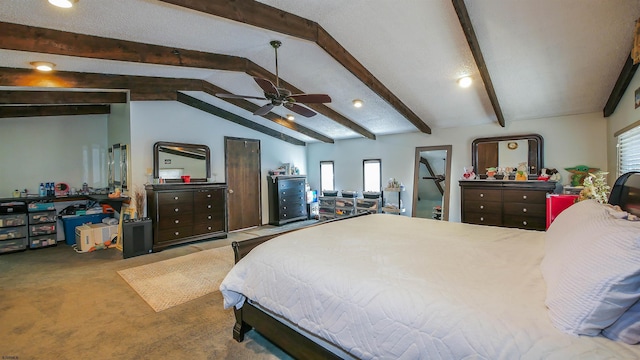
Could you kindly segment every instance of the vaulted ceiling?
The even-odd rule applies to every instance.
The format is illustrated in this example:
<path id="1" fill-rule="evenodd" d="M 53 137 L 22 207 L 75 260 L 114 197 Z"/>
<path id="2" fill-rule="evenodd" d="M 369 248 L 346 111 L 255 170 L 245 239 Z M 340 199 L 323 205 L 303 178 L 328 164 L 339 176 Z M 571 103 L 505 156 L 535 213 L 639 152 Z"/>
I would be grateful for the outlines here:
<path id="1" fill-rule="evenodd" d="M 53 7 L 45 0 L 0 1 L 0 117 L 38 116 L 108 112 L 108 104 L 123 102 L 124 91 L 129 91 L 131 101 L 174 100 L 293 143 L 333 140 L 356 137 L 375 139 L 376 135 L 417 131 L 428 134 L 435 128 L 496 124 L 497 131 L 511 121 L 603 111 L 606 117 L 613 111 L 635 69 L 629 60 L 635 22 L 640 16 L 640 0 L 557 0 L 523 1 L 405 0 L 399 3 L 385 0 L 331 0 L 313 1 L 279 0 L 139 0 L 117 1 L 79 0 L 71 10 Z M 283 118 L 292 111 L 278 105 L 265 117 L 252 114 L 267 101 L 216 98 L 215 93 L 263 96 L 253 76 L 275 81 L 275 59 L 270 40 L 281 40 L 278 62 L 281 85 L 295 93 L 325 93 L 331 95 L 332 103 L 309 105 L 319 115 L 309 118 L 297 115 L 293 122 Z M 56 64 L 55 72 L 45 75 L 30 69 L 32 61 L 49 61 Z M 475 80 L 470 88 L 460 88 L 455 81 L 466 74 Z M 353 108 L 353 99 L 362 99 L 364 107 Z"/>

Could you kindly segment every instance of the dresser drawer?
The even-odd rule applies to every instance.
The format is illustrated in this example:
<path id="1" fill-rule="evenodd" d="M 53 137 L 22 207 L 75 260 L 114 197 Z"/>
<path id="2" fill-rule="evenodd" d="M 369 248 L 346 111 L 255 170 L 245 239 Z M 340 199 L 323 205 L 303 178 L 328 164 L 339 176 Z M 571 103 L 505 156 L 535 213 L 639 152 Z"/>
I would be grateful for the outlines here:
<path id="1" fill-rule="evenodd" d="M 194 227 L 194 235 L 198 235 L 203 234 L 215 232 L 220 232 L 224 231 L 224 223 L 221 221 L 217 220 L 213 221 L 197 223 Z"/>
<path id="2" fill-rule="evenodd" d="M 496 189 L 464 189 L 464 194 L 463 192 L 465 202 L 468 201 L 478 200 L 498 202 L 502 202 L 502 190 Z"/>
<path id="3" fill-rule="evenodd" d="M 194 192 L 194 202 L 196 205 L 200 203 L 222 202 L 224 199 L 224 189 L 205 189 L 203 190 L 199 190 L 196 192 Z"/>
<path id="4" fill-rule="evenodd" d="M 524 215 L 529 216 L 540 217 L 544 218 L 546 215 L 546 204 L 522 203 L 505 203 L 503 208 L 505 215 Z"/>
<path id="5" fill-rule="evenodd" d="M 278 180 L 278 187 L 279 191 L 292 190 L 301 190 L 303 193 L 305 190 L 305 180 L 303 179 L 293 179 L 289 180 Z"/>
<path id="6" fill-rule="evenodd" d="M 168 206 L 183 204 L 192 204 L 194 196 L 192 191 L 177 191 L 175 192 L 162 192 L 158 193 L 158 203 L 161 204 L 161 207 Z"/>
<path id="7" fill-rule="evenodd" d="M 542 191 L 524 190 L 503 190 L 503 199 L 505 203 L 515 202 L 518 203 L 525 203 L 546 204 L 546 192 Z"/>
<path id="8" fill-rule="evenodd" d="M 298 187 L 286 189 L 281 189 L 279 192 L 279 196 L 280 198 L 299 197 L 301 196 L 306 199 L 306 194 L 305 190 L 303 185 L 303 187 Z"/>
<path id="9" fill-rule="evenodd" d="M 468 212 L 464 212 L 463 218 L 465 223 L 485 225 L 502 225 L 502 216 L 501 212 L 490 212 L 484 213 Z"/>
<path id="10" fill-rule="evenodd" d="M 504 220 L 504 226 L 509 227 L 526 229 L 531 230 L 545 230 L 546 224 L 546 217 L 537 217 L 517 215 L 505 215 Z"/>
<path id="11" fill-rule="evenodd" d="M 193 213 L 194 207 L 193 209 L 193 204 L 164 204 L 158 208 L 158 216 L 160 220 L 164 218 L 173 218 L 177 216 L 191 216 Z"/>
<path id="12" fill-rule="evenodd" d="M 281 207 L 285 205 L 295 205 L 306 204 L 306 197 L 303 193 L 302 195 L 295 195 L 284 197 L 280 199 L 280 205 Z"/>
<path id="13" fill-rule="evenodd" d="M 301 205 L 289 206 L 281 208 L 281 218 L 285 220 L 288 219 L 302 217 L 306 217 L 307 213 L 306 212 L 306 206 L 307 205 L 303 204 Z"/>
<path id="14" fill-rule="evenodd" d="M 160 216 L 158 220 L 158 228 L 162 230 L 165 229 L 171 229 L 194 225 L 193 224 L 193 218 L 192 213 L 170 214 L 172 213 L 166 215 Z"/>
<path id="15" fill-rule="evenodd" d="M 159 230 L 157 238 L 158 238 L 158 242 L 168 242 L 177 240 L 186 237 L 193 235 L 193 226 L 182 226 L 184 227 L 179 227 L 171 229 Z"/>
<path id="16" fill-rule="evenodd" d="M 465 201 L 463 211 L 469 213 L 467 212 L 486 213 L 495 213 L 500 214 L 502 211 L 502 203 L 498 202 L 488 201 L 478 200 L 480 201 Z"/>

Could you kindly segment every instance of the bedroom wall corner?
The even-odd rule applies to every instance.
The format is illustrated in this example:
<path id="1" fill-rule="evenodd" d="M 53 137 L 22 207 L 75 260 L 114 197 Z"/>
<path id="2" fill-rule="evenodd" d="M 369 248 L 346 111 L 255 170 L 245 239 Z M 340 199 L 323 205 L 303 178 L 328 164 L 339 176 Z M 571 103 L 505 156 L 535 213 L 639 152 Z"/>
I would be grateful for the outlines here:
<path id="1" fill-rule="evenodd" d="M 616 132 L 640 120 L 640 107 L 635 108 L 635 91 L 640 88 L 640 71 L 636 71 L 614 113 L 607 118 L 607 148 L 608 168 L 609 176 L 608 181 L 611 186 L 617 177 L 617 139 L 614 135 Z"/>

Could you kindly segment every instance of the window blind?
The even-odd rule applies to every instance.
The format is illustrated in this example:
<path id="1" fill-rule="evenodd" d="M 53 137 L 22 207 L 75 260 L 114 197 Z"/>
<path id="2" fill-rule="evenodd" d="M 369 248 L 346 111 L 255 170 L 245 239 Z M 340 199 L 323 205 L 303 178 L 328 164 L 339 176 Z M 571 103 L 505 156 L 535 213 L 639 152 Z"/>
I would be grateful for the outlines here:
<path id="1" fill-rule="evenodd" d="M 618 141 L 617 145 L 618 151 L 618 176 L 619 176 L 630 171 L 640 171 L 640 125 L 636 125 L 636 126 L 623 132 L 618 135 Z"/>

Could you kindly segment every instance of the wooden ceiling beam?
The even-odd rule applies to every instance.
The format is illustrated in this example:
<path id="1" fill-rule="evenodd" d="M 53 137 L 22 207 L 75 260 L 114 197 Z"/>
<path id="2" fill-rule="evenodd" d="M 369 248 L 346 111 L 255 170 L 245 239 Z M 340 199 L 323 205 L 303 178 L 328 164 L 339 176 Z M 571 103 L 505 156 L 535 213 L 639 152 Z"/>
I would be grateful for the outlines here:
<path id="1" fill-rule="evenodd" d="M 41 73 L 30 69 L 0 68 L 0 86 L 56 88 L 108 89 L 115 89 L 130 90 L 130 101 L 176 100 L 176 90 L 197 91 L 202 91 L 202 80 L 195 79 L 168 78 L 125 75 L 115 75 L 109 74 L 57 71 L 49 73 Z"/>
<path id="2" fill-rule="evenodd" d="M 312 130 L 297 123 L 284 119 L 280 115 L 270 112 L 262 117 L 275 123 L 305 135 L 326 143 L 334 143 L 333 139 Z M 252 113 L 261 107 L 245 99 L 220 98 L 223 100 L 236 106 L 246 110 Z M 203 81 L 203 91 L 211 95 L 215 96 L 216 93 L 229 93 L 228 91 L 206 81 Z"/>
<path id="3" fill-rule="evenodd" d="M 0 90 L 0 105 L 5 104 L 41 104 L 45 105 L 62 104 L 100 104 L 123 103 L 127 103 L 127 96 L 126 92 L 122 92 L 70 91 L 42 91 L 20 90 Z"/>
<path id="4" fill-rule="evenodd" d="M 177 95 L 177 101 L 189 106 L 243 126 L 292 144 L 304 146 L 306 143 L 300 140 L 262 125 L 249 120 L 213 105 L 183 93 L 178 92 Z"/>
<path id="5" fill-rule="evenodd" d="M 220 0 L 216 1 L 202 0 L 159 0 L 161 1 L 205 13 L 288 35 L 301 39 L 314 42 L 378 95 L 386 101 L 419 130 L 424 133 L 430 134 L 432 129 L 412 111 L 396 96 L 387 88 L 325 30 L 315 22 L 253 0 Z"/>
<path id="6" fill-rule="evenodd" d="M 634 76 L 638 68 L 639 64 L 633 64 L 633 60 L 630 54 L 625 63 L 614 86 L 603 110 L 603 116 L 608 117 L 614 113 L 625 92 Z"/>
<path id="7" fill-rule="evenodd" d="M 34 117 L 47 116 L 80 115 L 110 114 L 110 105 L 49 105 L 27 106 L 15 105 L 17 106 L 0 106 L 0 118 Z"/>
<path id="8" fill-rule="evenodd" d="M 463 30 L 468 43 L 484 84 L 488 96 L 490 100 L 500 126 L 505 127 L 505 120 L 488 70 L 478 41 L 470 18 L 465 4 L 464 0 L 452 0 L 452 2 Z"/>
<path id="9" fill-rule="evenodd" d="M 0 44 L 0 48 L 12 50 L 45 53 L 69 56 L 175 66 L 242 72 L 246 73 L 252 76 L 260 76 L 275 81 L 275 75 L 245 58 L 203 52 L 106 38 L 10 23 L 0 22 L 0 31 L 3 35 Z M 375 139 L 375 135 L 351 120 L 341 115 L 325 105 L 319 104 L 313 109 L 334 121 L 370 139 Z M 295 93 L 305 92 L 292 86 L 284 80 L 280 79 L 282 83 L 287 85 Z M 134 98 L 133 88 L 131 100 L 151 100 L 151 95 L 140 98 Z M 175 100 L 175 95 L 166 94 L 161 100 Z"/>

